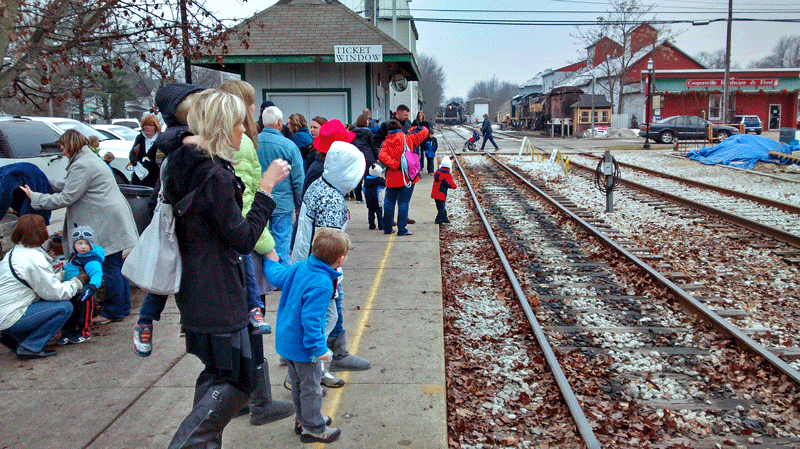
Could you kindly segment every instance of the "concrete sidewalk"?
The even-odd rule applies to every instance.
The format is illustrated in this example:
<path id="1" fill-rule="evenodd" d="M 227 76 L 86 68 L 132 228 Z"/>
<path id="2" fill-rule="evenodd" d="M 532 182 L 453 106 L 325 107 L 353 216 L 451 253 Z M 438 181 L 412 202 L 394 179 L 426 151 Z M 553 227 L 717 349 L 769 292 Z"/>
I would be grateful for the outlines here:
<path id="1" fill-rule="evenodd" d="M 366 205 L 348 201 L 351 215 L 348 232 L 355 244 L 344 270 L 344 319 L 350 351 L 371 361 L 372 368 L 364 372 L 338 373 L 348 384 L 340 389 L 328 389 L 322 407 L 344 434 L 330 447 L 353 448 L 393 447 L 446 448 L 446 405 L 442 325 L 441 276 L 436 208 L 430 196 L 432 177 L 424 173 L 412 197 L 410 215 L 418 222 L 408 227 L 415 235 L 399 237 L 368 229 Z M 60 355 L 43 360 L 21 361 L 4 347 L 0 347 L 0 448 L 165 448 L 180 423 L 190 410 L 195 380 L 202 367 L 196 357 L 185 355 L 183 339 L 179 335 L 179 314 L 171 297 L 161 321 L 155 323 L 153 355 L 141 359 L 132 352 L 132 331 L 144 293 L 134 289 L 132 313 L 122 322 L 96 327 L 90 342 L 57 348 Z M 226 429 L 223 440 L 225 448 L 304 447 L 293 431 L 293 418 L 255 427 L 244 417 L 235 419 Z M 287 370 L 279 366 L 272 334 L 264 337 L 275 399 L 291 400 L 290 392 L 281 386 Z M 275 293 L 268 295 L 266 320 L 274 322 L 279 295 Z"/>

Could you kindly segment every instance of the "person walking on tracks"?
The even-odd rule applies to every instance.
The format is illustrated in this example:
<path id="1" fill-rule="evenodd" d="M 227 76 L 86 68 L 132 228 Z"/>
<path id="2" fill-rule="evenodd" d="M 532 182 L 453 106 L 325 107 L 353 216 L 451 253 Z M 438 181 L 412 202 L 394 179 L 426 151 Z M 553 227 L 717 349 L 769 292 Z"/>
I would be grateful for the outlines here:
<path id="1" fill-rule="evenodd" d="M 484 150 L 487 140 L 491 142 L 496 150 L 500 149 L 495 142 L 492 136 L 492 127 L 489 118 L 488 114 L 484 114 L 483 117 L 484 119 L 481 127 L 481 131 L 483 135 L 483 140 L 481 150 Z"/>

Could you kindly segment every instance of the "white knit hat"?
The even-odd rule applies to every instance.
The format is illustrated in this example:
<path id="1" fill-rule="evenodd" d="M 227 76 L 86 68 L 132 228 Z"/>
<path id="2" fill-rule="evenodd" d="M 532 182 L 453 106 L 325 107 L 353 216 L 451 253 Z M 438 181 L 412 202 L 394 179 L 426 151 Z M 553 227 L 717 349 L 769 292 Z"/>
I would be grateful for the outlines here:
<path id="1" fill-rule="evenodd" d="M 381 166 L 379 164 L 375 163 L 376 164 L 371 165 L 369 171 L 369 175 L 378 178 L 376 177 L 381 177 L 383 170 Z"/>
<path id="2" fill-rule="evenodd" d="M 440 168 L 446 168 L 450 169 L 452 166 L 452 161 L 450 157 L 449 156 L 445 156 L 441 161 L 440 166 Z"/>

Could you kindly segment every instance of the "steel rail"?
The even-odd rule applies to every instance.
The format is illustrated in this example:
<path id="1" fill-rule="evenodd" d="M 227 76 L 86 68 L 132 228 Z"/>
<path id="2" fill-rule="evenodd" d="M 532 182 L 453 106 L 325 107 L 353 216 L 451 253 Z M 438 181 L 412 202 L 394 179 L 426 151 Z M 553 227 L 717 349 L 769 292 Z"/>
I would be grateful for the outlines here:
<path id="1" fill-rule="evenodd" d="M 723 210 L 694 201 L 622 178 L 615 182 L 652 195 L 666 198 L 674 202 L 679 203 L 705 213 L 718 216 L 733 223 L 757 233 L 771 237 L 777 240 L 800 249 L 800 236 L 745 218 Z M 570 166 L 575 166 L 594 173 L 594 169 L 585 166 L 581 164 L 570 161 Z"/>
<path id="2" fill-rule="evenodd" d="M 466 185 L 474 202 L 477 211 L 492 242 L 533 331 L 535 337 L 554 376 L 556 382 L 587 448 L 592 449 L 601 447 L 593 432 L 591 425 L 585 415 L 566 377 L 546 336 L 533 312 L 523 291 L 493 231 L 474 191 L 458 158 L 454 158 L 459 170 L 462 174 Z M 450 144 L 451 153 L 454 149 Z"/>
<path id="3" fill-rule="evenodd" d="M 622 246 L 608 237 L 599 230 L 562 205 L 501 161 L 491 154 L 486 154 L 491 158 L 502 168 L 517 178 L 563 213 L 569 217 L 605 244 L 618 252 L 645 271 L 659 283 L 671 291 L 681 302 L 707 321 L 717 330 L 733 339 L 742 348 L 765 359 L 769 363 L 789 377 L 795 384 L 800 385 L 800 373 L 770 351 L 746 335 L 738 328 L 720 316 L 668 279 L 658 271 L 637 257 Z"/>
<path id="4" fill-rule="evenodd" d="M 616 161 L 619 166 L 661 177 L 692 186 L 718 192 L 724 194 L 751 201 L 770 207 L 774 207 L 789 213 L 800 214 L 800 207 L 792 204 L 733 190 L 718 186 L 676 176 L 656 170 Z M 597 156 L 587 153 L 577 153 L 586 157 L 594 158 Z M 571 165 L 576 165 L 587 168 L 581 164 L 570 160 Z"/>

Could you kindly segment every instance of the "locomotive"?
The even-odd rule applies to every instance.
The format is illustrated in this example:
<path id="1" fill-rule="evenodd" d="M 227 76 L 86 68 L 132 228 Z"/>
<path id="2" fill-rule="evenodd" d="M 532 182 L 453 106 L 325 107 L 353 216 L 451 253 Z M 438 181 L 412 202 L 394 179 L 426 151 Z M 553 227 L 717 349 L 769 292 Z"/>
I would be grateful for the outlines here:
<path id="1" fill-rule="evenodd" d="M 465 114 L 464 107 L 461 103 L 455 102 L 450 102 L 446 107 L 444 113 L 444 123 L 450 125 L 462 124 L 465 120 Z"/>

